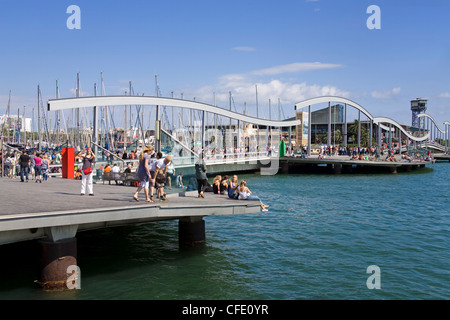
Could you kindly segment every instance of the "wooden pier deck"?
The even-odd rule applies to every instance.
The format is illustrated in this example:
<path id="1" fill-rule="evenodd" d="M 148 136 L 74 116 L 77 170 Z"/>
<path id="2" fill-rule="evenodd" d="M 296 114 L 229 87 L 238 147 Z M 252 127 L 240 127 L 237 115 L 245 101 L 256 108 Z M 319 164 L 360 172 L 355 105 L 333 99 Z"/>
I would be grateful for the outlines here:
<path id="1" fill-rule="evenodd" d="M 81 231 L 106 227 L 131 224 L 138 224 L 163 220 L 180 219 L 188 217 L 201 217 L 213 215 L 225 215 L 255 213 L 260 212 L 259 201 L 242 201 L 229 199 L 226 195 L 216 195 L 212 193 L 205 193 L 205 199 L 198 199 L 196 191 L 186 192 L 184 196 L 180 196 L 178 192 L 169 194 L 167 203 L 157 200 L 153 203 L 146 203 L 142 190 L 140 196 L 140 202 L 136 202 L 132 197 L 137 188 L 112 184 L 94 184 L 94 196 L 80 196 L 80 187 L 81 181 L 58 178 L 50 178 L 42 183 L 36 183 L 32 180 L 23 183 L 17 179 L 0 179 L 0 185 L 1 203 L 2 209 L 0 213 L 0 244 L 10 243 L 19 241 L 43 238 L 49 228 L 64 226 L 77 226 L 77 232 Z"/>

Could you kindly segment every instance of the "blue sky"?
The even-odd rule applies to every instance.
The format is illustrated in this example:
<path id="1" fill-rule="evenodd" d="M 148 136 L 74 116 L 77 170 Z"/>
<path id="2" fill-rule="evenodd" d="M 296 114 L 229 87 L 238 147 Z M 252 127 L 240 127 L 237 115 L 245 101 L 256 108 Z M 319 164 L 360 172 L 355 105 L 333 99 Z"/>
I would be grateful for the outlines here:
<path id="1" fill-rule="evenodd" d="M 132 80 L 134 93 L 155 95 L 155 74 L 157 74 L 162 95 L 181 97 L 212 103 L 214 91 L 219 105 L 227 108 L 228 91 L 232 92 L 238 111 L 242 111 L 246 101 L 249 113 L 255 115 L 255 85 L 258 85 L 258 99 L 262 116 L 268 117 L 268 100 L 281 100 L 286 116 L 294 116 L 294 103 L 324 94 L 348 97 L 367 108 L 375 116 L 387 116 L 406 124 L 410 123 L 410 100 L 419 97 L 429 99 L 429 112 L 440 123 L 450 120 L 450 18 L 450 2 L 445 0 L 315 0 L 299 0 L 255 1 L 251 0 L 127 1 L 74 0 L 68 1 L 22 1 L 0 0 L 0 115 L 6 111 L 9 89 L 12 94 L 12 110 L 25 105 L 30 116 L 31 108 L 37 106 L 36 87 L 40 85 L 45 100 L 55 97 L 55 80 L 59 81 L 60 97 L 73 97 L 76 84 L 76 73 L 80 73 L 83 95 L 94 95 L 94 82 L 99 86 L 102 71 L 107 94 L 123 94 Z M 73 3 L 81 8 L 81 30 L 68 30 L 66 8 Z M 368 5 L 377 4 L 381 10 L 381 30 L 369 30 L 366 25 Z"/>

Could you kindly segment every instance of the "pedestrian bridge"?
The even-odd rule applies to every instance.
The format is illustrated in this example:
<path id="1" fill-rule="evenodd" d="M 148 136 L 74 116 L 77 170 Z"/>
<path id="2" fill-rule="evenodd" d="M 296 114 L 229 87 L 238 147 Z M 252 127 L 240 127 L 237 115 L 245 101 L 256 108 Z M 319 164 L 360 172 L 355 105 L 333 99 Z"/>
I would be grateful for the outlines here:
<path id="1" fill-rule="evenodd" d="M 173 98 L 146 96 L 98 96 L 58 99 L 52 99 L 48 101 L 48 111 L 93 107 L 95 116 L 97 106 L 122 106 L 126 105 L 157 106 L 156 118 L 158 122 L 160 115 L 159 106 L 188 109 L 195 113 L 197 121 L 190 121 L 189 125 L 169 128 L 159 127 L 157 143 L 161 151 L 172 156 L 177 167 L 192 167 L 203 150 L 208 165 L 223 166 L 232 163 L 250 163 L 249 169 L 253 169 L 252 164 L 259 161 L 267 161 L 278 155 L 278 147 L 283 137 L 283 132 L 288 133 L 289 143 L 293 132 L 299 125 L 311 132 L 311 123 L 302 123 L 300 119 L 288 120 L 282 120 L 262 119 L 239 113 L 228 109 L 200 102 Z M 362 115 L 366 117 L 370 123 L 369 130 L 369 145 L 377 145 L 381 147 L 384 135 L 387 144 L 393 149 L 392 139 L 402 140 L 407 139 L 410 145 L 444 152 L 448 150 L 449 122 L 445 122 L 445 130 L 440 129 L 436 121 L 429 114 L 420 114 L 419 117 L 426 117 L 427 127 L 419 128 L 414 132 L 395 120 L 384 116 L 373 116 L 369 110 L 358 103 L 346 98 L 334 96 L 321 96 L 295 103 L 295 110 L 307 108 L 311 114 L 311 106 L 327 103 L 331 114 L 331 102 L 339 104 L 358 110 L 358 121 Z M 331 136 L 331 116 L 330 114 L 328 126 L 328 145 L 332 145 Z M 93 140 L 98 142 L 96 124 L 94 120 Z M 308 134 L 308 156 L 311 152 L 311 134 Z M 208 123 L 208 114 L 214 115 L 214 123 Z M 359 147 L 361 133 L 359 127 L 357 143 Z M 345 124 L 343 135 L 347 136 L 347 128 Z M 408 151 L 407 146 L 402 145 L 402 151 Z M 347 112 L 345 112 L 345 123 L 347 123 Z"/>
<path id="2" fill-rule="evenodd" d="M 298 102 L 295 106 L 296 110 L 300 110 L 307 107 L 311 113 L 311 106 L 319 104 L 328 103 L 329 110 L 328 131 L 328 145 L 331 145 L 331 103 L 342 103 L 345 107 L 345 123 L 347 123 L 347 105 L 358 111 L 358 121 L 362 113 L 367 118 L 371 125 L 369 127 L 370 132 L 369 135 L 369 145 L 372 145 L 372 138 L 374 134 L 372 131 L 375 124 L 378 128 L 378 133 L 376 134 L 378 141 L 377 145 L 381 145 L 381 139 L 383 131 L 391 140 L 393 135 L 397 135 L 400 141 L 402 139 L 402 135 L 408 139 L 410 143 L 420 147 L 423 147 L 445 152 L 449 149 L 449 122 L 444 122 L 445 130 L 440 129 L 435 119 L 427 114 L 419 114 L 418 117 L 423 117 L 427 120 L 422 128 L 415 128 L 419 129 L 414 133 L 405 129 L 405 127 L 393 119 L 382 116 L 375 117 L 365 108 L 359 104 L 347 98 L 332 96 L 322 96 Z M 358 137 L 358 147 L 361 133 L 359 126 Z M 345 137 L 348 132 L 344 132 Z M 406 145 L 403 149 L 406 150 Z M 346 129 L 346 125 L 343 127 Z"/>

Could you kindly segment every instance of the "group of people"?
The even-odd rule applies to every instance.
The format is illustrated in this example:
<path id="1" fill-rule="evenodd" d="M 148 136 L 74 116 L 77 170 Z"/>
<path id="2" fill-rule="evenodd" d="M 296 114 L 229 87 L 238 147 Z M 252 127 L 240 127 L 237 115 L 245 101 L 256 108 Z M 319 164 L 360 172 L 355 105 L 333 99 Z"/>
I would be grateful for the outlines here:
<path id="1" fill-rule="evenodd" d="M 213 180 L 213 184 L 212 188 L 214 193 L 219 194 L 226 194 L 227 192 L 229 198 L 243 200 L 249 200 L 260 201 L 260 204 L 262 211 L 268 211 L 268 206 L 262 203 L 260 198 L 252 194 L 250 190 L 247 186 L 245 180 L 241 180 L 238 184 L 238 179 L 237 175 L 233 175 L 231 180 L 225 175 L 222 179 L 222 175 L 217 175 Z M 207 180 L 206 168 L 206 164 L 204 160 L 204 154 L 201 154 L 201 160 L 195 165 L 197 184 L 198 182 L 198 198 L 204 198 L 204 192 L 207 187 L 209 187 L 209 184 Z"/>
<path id="2" fill-rule="evenodd" d="M 134 200 L 139 201 L 138 195 L 143 189 L 145 194 L 145 202 L 154 202 L 154 190 L 157 189 L 157 197 L 162 201 L 167 201 L 166 194 L 163 190 L 167 179 L 172 179 L 175 170 L 171 161 L 171 156 L 163 157 L 162 152 L 155 152 L 153 146 L 146 146 L 142 151 L 139 157 L 139 164 L 136 172 L 139 182 L 138 188 L 133 196 Z M 91 148 L 87 148 L 81 151 L 75 156 L 75 160 L 81 161 L 81 167 L 80 171 L 81 177 L 81 196 L 85 195 L 87 190 L 88 196 L 94 196 L 93 187 L 93 174 L 94 164 L 96 157 Z M 119 167 L 116 165 L 111 166 L 107 164 L 104 169 L 104 172 L 119 172 Z M 125 170 L 125 172 L 131 172 L 131 164 Z"/>
<path id="3" fill-rule="evenodd" d="M 164 193 L 164 186 L 166 182 L 168 169 L 171 163 L 171 156 L 169 155 L 164 158 L 161 152 L 155 152 L 153 146 L 145 146 L 143 149 L 139 157 L 139 165 L 137 171 L 137 176 L 139 180 L 139 185 L 133 197 L 134 201 L 139 201 L 138 195 L 143 189 L 145 194 L 145 201 L 148 202 L 153 203 L 155 200 L 153 195 L 156 187 L 157 193 L 157 198 L 161 201 L 168 201 L 166 193 Z"/>
<path id="4" fill-rule="evenodd" d="M 134 201 L 139 202 L 139 194 L 143 189 L 145 196 L 145 201 L 151 203 L 155 201 L 154 194 L 156 188 L 156 198 L 162 201 L 168 201 L 164 188 L 166 182 L 169 176 L 173 177 L 174 169 L 171 155 L 163 157 L 163 153 L 155 151 L 153 146 L 146 146 L 142 150 L 139 156 L 139 164 L 136 172 L 139 184 L 133 196 Z M 241 180 L 238 184 L 238 178 L 235 174 L 230 181 L 227 175 L 223 178 L 219 175 L 214 178 L 212 189 L 215 194 L 227 194 L 230 198 L 242 200 L 249 200 L 260 201 L 262 210 L 267 211 L 268 206 L 262 203 L 260 198 L 254 195 L 247 186 L 245 180 Z M 82 173 L 81 195 L 85 194 L 86 188 L 90 196 L 93 196 L 92 177 L 93 164 L 95 160 L 95 156 L 90 147 L 85 150 L 77 154 L 75 158 L 82 162 Z M 200 161 L 195 166 L 196 173 L 195 176 L 198 186 L 198 198 L 204 198 L 204 192 L 210 185 L 207 180 L 206 165 L 204 159 L 204 155 L 202 152 Z M 184 188 L 182 172 L 177 178 L 176 183 L 178 187 Z"/>
<path id="5" fill-rule="evenodd" d="M 34 151 L 25 151 L 20 153 L 16 151 L 6 154 L 5 157 L 1 157 L 4 168 L 3 175 L 9 177 L 10 179 L 14 179 L 16 175 L 19 175 L 22 182 L 28 183 L 29 179 L 29 174 L 31 174 L 32 178 L 37 184 L 47 180 L 49 171 L 50 165 L 54 160 L 45 153 L 42 153 Z"/>

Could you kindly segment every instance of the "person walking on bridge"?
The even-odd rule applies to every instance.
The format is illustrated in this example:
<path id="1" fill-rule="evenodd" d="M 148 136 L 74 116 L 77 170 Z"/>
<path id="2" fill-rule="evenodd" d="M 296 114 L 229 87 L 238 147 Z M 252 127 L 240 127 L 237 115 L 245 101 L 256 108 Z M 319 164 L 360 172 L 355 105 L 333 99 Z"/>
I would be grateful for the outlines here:
<path id="1" fill-rule="evenodd" d="M 153 186 L 153 178 L 150 172 L 150 159 L 154 149 L 152 146 L 146 146 L 142 151 L 139 157 L 139 166 L 137 170 L 137 176 L 139 180 L 139 185 L 133 197 L 134 201 L 139 201 L 138 196 L 140 191 L 143 189 L 146 197 L 145 201 L 153 203 L 153 199 L 149 199 L 149 185 Z M 152 190 L 153 193 L 153 187 Z"/>

